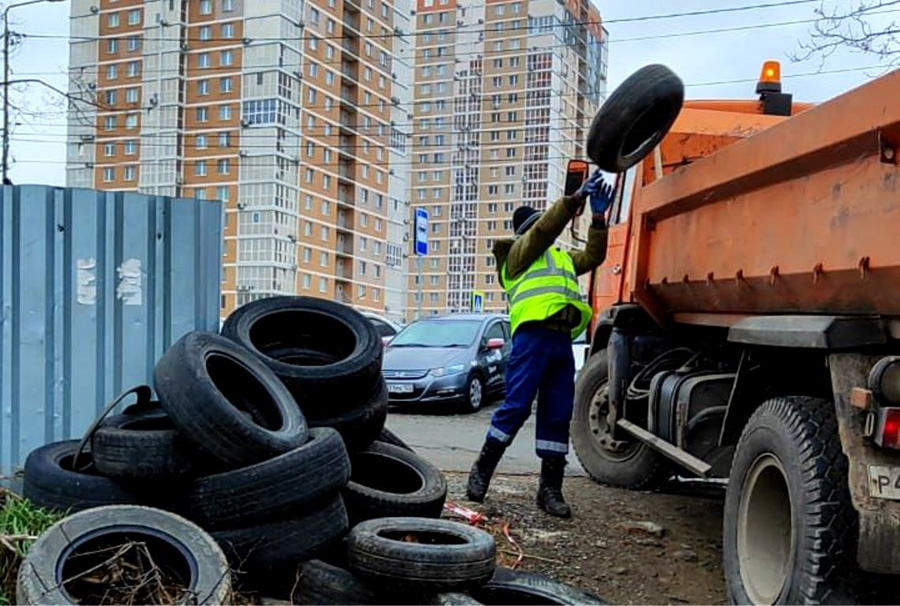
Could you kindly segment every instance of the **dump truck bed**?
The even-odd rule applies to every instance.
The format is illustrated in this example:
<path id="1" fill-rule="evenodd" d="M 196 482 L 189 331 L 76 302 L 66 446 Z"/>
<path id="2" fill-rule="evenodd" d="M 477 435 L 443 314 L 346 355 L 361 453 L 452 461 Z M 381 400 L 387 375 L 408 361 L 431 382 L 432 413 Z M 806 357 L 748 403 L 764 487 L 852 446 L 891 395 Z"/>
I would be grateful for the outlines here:
<path id="1" fill-rule="evenodd" d="M 653 159 L 645 161 L 643 183 L 635 192 L 627 268 L 626 292 L 660 320 L 727 325 L 747 315 L 807 314 L 900 316 L 900 171 L 897 164 L 900 135 L 900 71 L 896 71 L 842 96 L 772 125 L 756 124 L 757 134 L 734 132 L 734 141 L 647 184 Z M 686 137 L 674 131 L 661 147 L 668 165 Z"/>

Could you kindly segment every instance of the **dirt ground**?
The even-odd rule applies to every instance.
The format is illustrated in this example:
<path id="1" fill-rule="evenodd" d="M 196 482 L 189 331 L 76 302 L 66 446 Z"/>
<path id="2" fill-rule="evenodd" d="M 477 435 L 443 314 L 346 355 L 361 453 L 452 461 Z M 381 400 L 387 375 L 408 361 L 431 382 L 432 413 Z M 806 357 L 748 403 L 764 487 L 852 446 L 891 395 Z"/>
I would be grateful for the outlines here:
<path id="1" fill-rule="evenodd" d="M 538 510 L 535 503 L 537 477 L 501 475 L 494 479 L 485 503 L 481 506 L 465 500 L 465 474 L 447 474 L 450 493 L 447 499 L 487 515 L 498 539 L 498 546 L 507 564 L 516 560 L 516 549 L 498 531 L 507 522 L 510 534 L 526 554 L 520 566 L 522 570 L 539 572 L 590 591 L 614 604 L 723 604 L 725 599 L 721 562 L 722 492 L 706 490 L 686 496 L 665 492 L 634 492 L 598 485 L 586 478 L 568 478 L 563 490 L 575 513 L 572 520 L 555 519 Z M 658 527 L 641 528 L 635 522 L 649 522 Z"/>

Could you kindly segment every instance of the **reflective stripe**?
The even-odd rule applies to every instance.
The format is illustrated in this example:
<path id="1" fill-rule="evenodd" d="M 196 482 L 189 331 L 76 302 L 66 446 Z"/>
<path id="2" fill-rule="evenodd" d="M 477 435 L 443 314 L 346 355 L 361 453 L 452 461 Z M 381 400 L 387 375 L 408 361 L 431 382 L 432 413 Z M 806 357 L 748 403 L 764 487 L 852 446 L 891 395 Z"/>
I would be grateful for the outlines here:
<path id="1" fill-rule="evenodd" d="M 510 304 L 515 304 L 532 297 L 548 294 L 561 294 L 576 300 L 581 300 L 581 295 L 579 291 L 566 287 L 547 286 L 535 288 L 525 291 L 513 297 Z"/>
<path id="2" fill-rule="evenodd" d="M 519 277 L 508 291 L 507 295 L 509 299 L 512 299 L 519 288 L 529 280 L 533 278 L 548 277 L 552 277 L 557 275 L 557 269 L 552 255 L 548 249 L 543 256 L 544 260 L 547 264 L 547 268 L 527 272 Z"/>
<path id="3" fill-rule="evenodd" d="M 499 429 L 492 425 L 489 425 L 488 436 L 493 438 L 507 445 L 511 440 L 511 436 Z"/>
<path id="4" fill-rule="evenodd" d="M 559 453 L 568 454 L 568 443 L 555 442 L 546 440 L 536 440 L 536 450 L 550 452 Z"/>

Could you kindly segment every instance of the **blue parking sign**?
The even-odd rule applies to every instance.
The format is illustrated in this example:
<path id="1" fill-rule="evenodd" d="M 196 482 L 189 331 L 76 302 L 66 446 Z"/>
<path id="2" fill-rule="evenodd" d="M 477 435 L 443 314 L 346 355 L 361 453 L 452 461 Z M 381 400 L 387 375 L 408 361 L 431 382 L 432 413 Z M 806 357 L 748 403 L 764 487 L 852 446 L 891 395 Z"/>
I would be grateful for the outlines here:
<path id="1" fill-rule="evenodd" d="M 424 256 L 428 255 L 428 213 L 426 209 L 417 207 L 415 215 L 415 255 Z"/>

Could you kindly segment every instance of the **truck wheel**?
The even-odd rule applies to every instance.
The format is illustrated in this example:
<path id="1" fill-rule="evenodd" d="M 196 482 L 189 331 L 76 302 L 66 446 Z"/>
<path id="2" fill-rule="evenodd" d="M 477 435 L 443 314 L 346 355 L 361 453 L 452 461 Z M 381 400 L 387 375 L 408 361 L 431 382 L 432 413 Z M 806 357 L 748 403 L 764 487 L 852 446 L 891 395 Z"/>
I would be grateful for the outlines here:
<path id="1" fill-rule="evenodd" d="M 641 442 L 629 440 L 612 440 L 606 418 L 608 407 L 608 371 L 607 356 L 605 351 L 591 357 L 582 368 L 575 390 L 575 406 L 571 430 L 572 439 L 577 457 L 592 479 L 599 482 L 634 489 L 642 488 L 666 478 L 669 472 L 657 453 Z"/>
<path id="2" fill-rule="evenodd" d="M 844 575 L 854 570 L 857 521 L 847 485 L 848 462 L 842 451 L 833 406 L 830 402 L 808 397 L 786 397 L 766 401 L 750 418 L 738 443 L 728 485 L 724 510 L 723 555 L 727 593 L 732 604 L 854 603 L 852 599 L 837 595 L 844 590 Z"/>
<path id="3" fill-rule="evenodd" d="M 586 144 L 588 155 L 600 169 L 610 172 L 623 172 L 643 159 L 660 143 L 674 123 L 682 107 L 684 96 L 684 85 L 677 75 L 664 65 L 649 65 L 640 69 L 623 82 L 608 98 L 594 118 L 589 131 Z"/>

